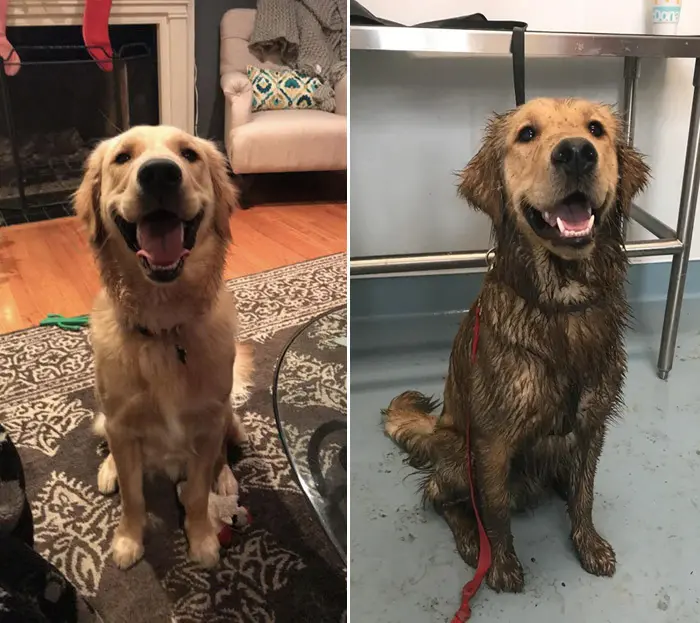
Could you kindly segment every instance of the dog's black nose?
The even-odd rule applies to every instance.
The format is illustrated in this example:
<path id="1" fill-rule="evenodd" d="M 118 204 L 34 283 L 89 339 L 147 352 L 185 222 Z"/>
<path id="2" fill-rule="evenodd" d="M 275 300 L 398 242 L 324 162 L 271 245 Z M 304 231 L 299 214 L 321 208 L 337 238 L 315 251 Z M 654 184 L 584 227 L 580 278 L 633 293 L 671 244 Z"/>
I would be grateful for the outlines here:
<path id="1" fill-rule="evenodd" d="M 568 175 L 581 176 L 590 173 L 595 169 L 598 159 L 597 151 L 591 142 L 583 138 L 571 138 L 560 141 L 553 150 L 551 156 L 551 160 L 553 165 Z"/>
<path id="2" fill-rule="evenodd" d="M 164 158 L 154 158 L 142 164 L 138 171 L 137 176 L 138 181 L 143 191 L 148 194 L 156 196 L 161 196 L 178 190 L 182 182 L 182 172 L 179 166 L 171 160 Z"/>

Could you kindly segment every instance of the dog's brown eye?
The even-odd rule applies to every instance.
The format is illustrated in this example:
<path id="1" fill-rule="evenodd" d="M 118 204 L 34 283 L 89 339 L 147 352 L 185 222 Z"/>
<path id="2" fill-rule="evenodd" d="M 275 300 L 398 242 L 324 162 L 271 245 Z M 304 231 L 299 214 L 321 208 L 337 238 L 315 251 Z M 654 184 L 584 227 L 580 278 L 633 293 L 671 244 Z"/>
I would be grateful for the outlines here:
<path id="1" fill-rule="evenodd" d="M 518 142 L 525 143 L 532 141 L 536 136 L 536 131 L 534 127 L 530 126 L 526 126 L 518 132 L 517 139 Z"/>
<path id="2" fill-rule="evenodd" d="M 115 157 L 114 162 L 115 164 L 122 165 L 129 161 L 131 159 L 131 155 L 127 152 L 121 152 Z"/>
<path id="3" fill-rule="evenodd" d="M 589 131 L 594 137 L 598 138 L 604 135 L 604 131 L 603 127 L 600 122 L 596 121 L 591 121 L 588 126 Z"/>
<path id="4" fill-rule="evenodd" d="M 194 162 L 199 159 L 198 154 L 193 150 L 189 148 L 183 148 L 181 152 L 182 157 L 189 162 Z"/>

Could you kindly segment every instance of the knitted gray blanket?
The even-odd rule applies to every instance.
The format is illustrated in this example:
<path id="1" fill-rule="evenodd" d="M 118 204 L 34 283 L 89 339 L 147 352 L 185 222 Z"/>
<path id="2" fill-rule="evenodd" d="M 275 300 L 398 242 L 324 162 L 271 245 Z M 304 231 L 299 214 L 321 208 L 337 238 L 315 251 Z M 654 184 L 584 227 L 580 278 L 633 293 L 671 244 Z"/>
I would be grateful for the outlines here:
<path id="1" fill-rule="evenodd" d="M 258 0 L 254 29 L 249 44 L 249 51 L 261 61 L 271 61 L 285 65 L 308 75 L 318 77 L 324 84 L 314 93 L 314 99 L 321 109 L 331 112 L 335 109 L 333 86 L 346 74 L 347 44 L 347 9 L 345 0 Z"/>

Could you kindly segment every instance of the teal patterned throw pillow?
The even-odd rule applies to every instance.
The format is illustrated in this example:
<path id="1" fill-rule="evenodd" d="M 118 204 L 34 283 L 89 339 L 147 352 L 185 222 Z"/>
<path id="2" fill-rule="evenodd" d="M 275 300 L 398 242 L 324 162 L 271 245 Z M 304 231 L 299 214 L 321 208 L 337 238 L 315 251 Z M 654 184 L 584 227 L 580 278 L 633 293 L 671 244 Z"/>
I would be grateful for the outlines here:
<path id="1" fill-rule="evenodd" d="M 308 76 L 292 70 L 277 70 L 263 69 L 250 65 L 247 68 L 247 74 L 252 86 L 253 94 L 252 111 L 314 108 L 318 108 L 313 99 L 314 92 L 322 85 L 318 78 Z"/>

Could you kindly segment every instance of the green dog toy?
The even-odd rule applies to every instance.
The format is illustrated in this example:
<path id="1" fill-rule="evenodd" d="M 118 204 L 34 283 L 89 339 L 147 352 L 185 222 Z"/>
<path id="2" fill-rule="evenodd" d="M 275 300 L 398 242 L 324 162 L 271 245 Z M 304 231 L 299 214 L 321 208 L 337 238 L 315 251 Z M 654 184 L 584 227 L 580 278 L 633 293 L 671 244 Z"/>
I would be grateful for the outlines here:
<path id="1" fill-rule="evenodd" d="M 67 317 L 57 314 L 49 314 L 46 318 L 39 323 L 40 326 L 56 326 L 61 329 L 72 331 L 78 331 L 89 324 L 89 315 L 84 315 L 72 317 Z"/>

